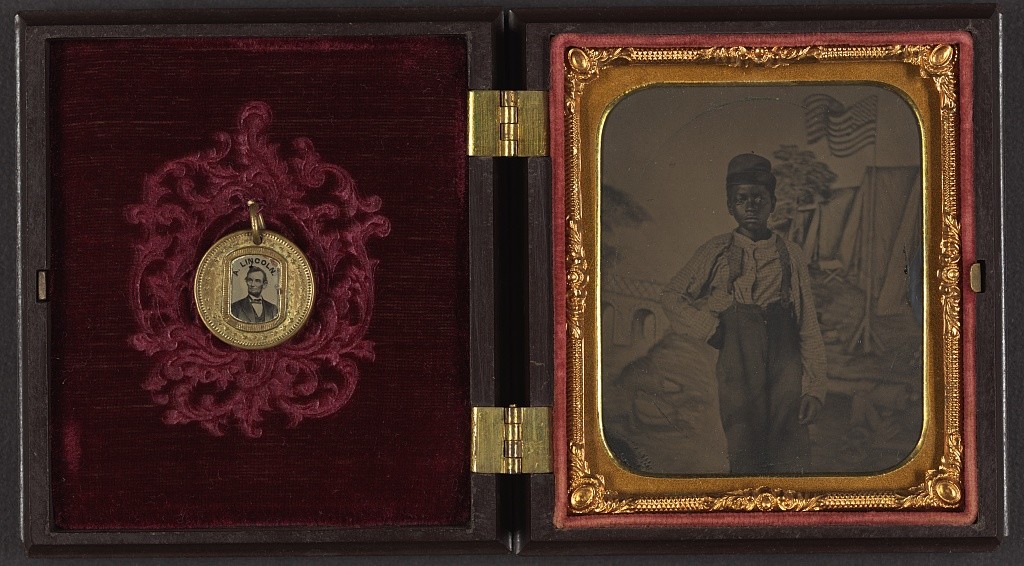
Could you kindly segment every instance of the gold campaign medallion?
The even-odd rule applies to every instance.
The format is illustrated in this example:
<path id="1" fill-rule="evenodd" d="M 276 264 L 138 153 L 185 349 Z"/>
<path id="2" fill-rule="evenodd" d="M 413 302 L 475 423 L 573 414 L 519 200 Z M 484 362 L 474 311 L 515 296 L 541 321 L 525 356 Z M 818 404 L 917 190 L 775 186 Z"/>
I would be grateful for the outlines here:
<path id="1" fill-rule="evenodd" d="M 234 232 L 218 240 L 203 256 L 196 272 L 194 292 L 197 309 L 204 324 L 217 338 L 233 346 L 245 349 L 265 349 L 279 344 L 295 335 L 308 319 L 314 300 L 314 280 L 309 261 L 295 244 L 278 233 L 266 229 L 257 203 L 248 201 L 251 229 Z"/>

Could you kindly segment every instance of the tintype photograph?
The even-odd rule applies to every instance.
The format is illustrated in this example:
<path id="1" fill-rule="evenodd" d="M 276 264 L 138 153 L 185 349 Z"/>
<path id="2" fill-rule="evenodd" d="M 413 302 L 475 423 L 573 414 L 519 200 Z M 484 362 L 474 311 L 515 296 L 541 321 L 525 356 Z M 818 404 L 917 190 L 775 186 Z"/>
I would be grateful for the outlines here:
<path id="1" fill-rule="evenodd" d="M 873 474 L 895 468 L 912 456 L 923 432 L 922 130 L 915 109 L 895 90 L 881 85 L 836 83 L 824 85 L 661 85 L 634 90 L 609 109 L 600 137 L 600 314 L 601 422 L 608 449 L 621 466 L 637 474 L 661 476 Z"/>
<path id="2" fill-rule="evenodd" d="M 275 258 L 264 255 L 243 255 L 232 260 L 230 264 L 230 299 L 229 311 L 232 319 L 245 324 L 263 324 L 278 321 L 283 314 L 282 287 L 282 276 L 283 264 Z"/>

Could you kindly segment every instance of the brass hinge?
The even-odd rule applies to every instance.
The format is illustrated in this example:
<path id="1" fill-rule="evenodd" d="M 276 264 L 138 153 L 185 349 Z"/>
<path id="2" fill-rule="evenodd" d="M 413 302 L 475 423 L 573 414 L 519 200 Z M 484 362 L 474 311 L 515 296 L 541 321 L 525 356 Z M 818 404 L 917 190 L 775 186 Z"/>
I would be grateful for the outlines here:
<path id="1" fill-rule="evenodd" d="M 499 91 L 480 90 L 469 91 L 468 106 L 468 155 L 488 157 L 517 157 L 544 156 L 548 154 L 548 119 L 546 91 Z"/>
<path id="2" fill-rule="evenodd" d="M 472 407 L 472 428 L 471 471 L 477 473 L 519 474 L 524 473 L 551 473 L 550 407 Z"/>

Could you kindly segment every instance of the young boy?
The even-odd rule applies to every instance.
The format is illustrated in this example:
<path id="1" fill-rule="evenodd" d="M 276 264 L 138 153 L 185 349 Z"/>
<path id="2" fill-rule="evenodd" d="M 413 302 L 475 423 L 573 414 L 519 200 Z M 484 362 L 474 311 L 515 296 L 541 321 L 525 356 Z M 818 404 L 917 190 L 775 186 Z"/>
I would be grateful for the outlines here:
<path id="1" fill-rule="evenodd" d="M 735 231 L 715 237 L 703 244 L 663 290 L 662 303 L 675 331 L 708 343 L 720 351 L 716 367 L 721 420 L 726 435 L 731 474 L 746 475 L 806 472 L 809 462 L 809 440 L 806 425 L 814 421 L 824 402 L 826 383 L 824 346 L 819 329 L 808 270 L 799 247 L 769 230 L 767 221 L 775 206 L 776 181 L 769 159 L 750 153 L 736 156 L 729 162 L 726 181 L 727 209 L 738 225 Z"/>

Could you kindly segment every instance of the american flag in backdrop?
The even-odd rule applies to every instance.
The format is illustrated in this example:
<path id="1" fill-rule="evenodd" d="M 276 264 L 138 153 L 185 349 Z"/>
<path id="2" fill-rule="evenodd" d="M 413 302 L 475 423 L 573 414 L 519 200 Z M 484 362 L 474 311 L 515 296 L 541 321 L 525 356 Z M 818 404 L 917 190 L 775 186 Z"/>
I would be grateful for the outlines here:
<path id="1" fill-rule="evenodd" d="M 876 140 L 877 106 L 877 95 L 872 95 L 864 98 L 848 108 L 832 97 L 824 94 L 814 94 L 804 99 L 805 117 L 808 144 L 812 144 L 824 139 L 828 142 L 830 152 L 837 157 L 847 157 L 870 145 L 874 144 Z"/>

